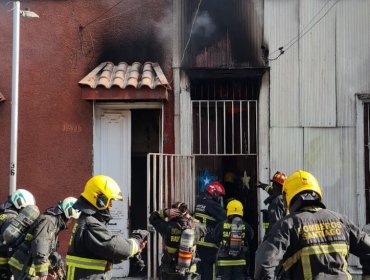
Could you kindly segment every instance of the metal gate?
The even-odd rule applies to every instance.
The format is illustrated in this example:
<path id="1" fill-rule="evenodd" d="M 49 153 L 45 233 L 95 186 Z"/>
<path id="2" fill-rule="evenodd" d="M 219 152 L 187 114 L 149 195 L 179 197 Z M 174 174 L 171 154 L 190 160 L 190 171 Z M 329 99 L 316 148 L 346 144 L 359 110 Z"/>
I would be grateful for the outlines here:
<path id="1" fill-rule="evenodd" d="M 149 219 L 150 213 L 156 210 L 170 207 L 173 202 L 180 201 L 187 203 L 189 209 L 193 209 L 195 205 L 195 163 L 194 156 L 167 154 L 150 153 L 147 157 L 147 215 Z M 148 279 L 158 279 L 158 269 L 160 262 L 163 247 L 161 236 L 156 232 L 152 232 L 148 238 L 147 251 L 148 252 L 147 263 Z"/>
<path id="2" fill-rule="evenodd" d="M 257 118 L 257 100 L 192 100 L 193 130 L 193 154 L 198 155 L 248 155 L 257 153 Z"/>

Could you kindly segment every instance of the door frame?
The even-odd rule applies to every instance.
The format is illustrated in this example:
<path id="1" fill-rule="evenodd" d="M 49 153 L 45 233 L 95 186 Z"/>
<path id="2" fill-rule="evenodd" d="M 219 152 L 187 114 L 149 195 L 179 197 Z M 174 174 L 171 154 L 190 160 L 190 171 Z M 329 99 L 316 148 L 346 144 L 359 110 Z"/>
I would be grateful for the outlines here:
<path id="1" fill-rule="evenodd" d="M 92 139 L 95 139 L 95 118 L 96 110 L 97 108 L 107 110 L 124 110 L 147 109 L 160 109 L 161 113 L 160 139 L 159 144 L 160 142 L 159 152 L 161 153 L 163 152 L 163 148 L 164 120 L 164 104 L 160 102 L 107 102 L 101 103 L 103 102 L 96 102 L 94 99 L 93 104 L 93 134 L 94 138 Z"/>
<path id="2" fill-rule="evenodd" d="M 370 102 L 370 93 L 355 93 L 356 119 L 356 187 L 357 211 L 357 225 L 363 227 L 366 223 L 366 215 L 365 211 L 366 207 L 365 194 L 365 159 L 364 155 L 365 151 L 364 144 L 364 103 Z"/>
<path id="3" fill-rule="evenodd" d="M 161 114 L 160 119 L 161 123 L 159 129 L 160 129 L 159 133 L 160 137 L 159 142 L 159 150 L 163 152 L 163 129 L 164 125 L 163 110 L 164 105 L 162 103 L 152 102 L 141 102 L 129 103 L 125 102 L 103 103 L 94 101 L 93 104 L 93 154 L 96 154 L 96 150 L 99 148 L 95 145 L 100 144 L 96 141 L 97 137 L 97 122 L 98 112 L 117 113 L 121 113 L 125 116 L 125 112 L 130 112 L 126 115 L 129 117 L 129 130 L 133 125 L 131 117 L 131 111 L 137 109 L 159 109 Z M 127 203 L 127 207 L 130 208 L 131 204 L 131 171 L 128 172 L 126 180 L 128 193 Z M 124 274 L 129 274 L 129 264 L 127 260 L 123 265 L 123 268 L 120 268 L 119 271 L 123 269 Z M 130 233 L 124 228 L 120 230 L 124 237 Z M 96 169 L 96 158 L 93 158 L 93 171 L 95 175 Z M 128 140 L 130 147 L 132 142 L 131 132 Z M 129 226 L 130 220 L 129 211 L 128 209 L 127 224 Z M 131 159 L 131 147 L 128 155 L 127 154 L 128 160 L 132 160 Z M 122 277 L 122 275 L 112 275 L 118 277 Z M 116 274 L 121 272 L 116 271 Z"/>

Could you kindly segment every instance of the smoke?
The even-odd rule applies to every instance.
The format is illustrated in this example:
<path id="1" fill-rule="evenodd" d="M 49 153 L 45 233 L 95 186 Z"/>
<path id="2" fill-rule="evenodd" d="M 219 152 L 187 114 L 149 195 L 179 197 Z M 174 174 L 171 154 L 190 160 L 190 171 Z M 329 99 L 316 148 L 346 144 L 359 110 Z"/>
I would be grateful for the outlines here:
<path id="1" fill-rule="evenodd" d="M 214 36 L 216 31 L 216 26 L 209 14 L 208 11 L 202 11 L 197 17 L 193 27 L 192 34 L 193 35 L 201 36 L 206 38 L 210 38 Z"/>
<path id="2" fill-rule="evenodd" d="M 184 63 L 188 65 L 194 65 L 195 57 L 203 55 L 215 60 L 220 58 L 231 57 L 230 66 L 236 64 L 246 66 L 261 66 L 262 62 L 262 56 L 260 48 L 262 44 L 261 40 L 263 13 L 263 6 L 262 1 L 254 0 L 203 0 L 197 14 L 195 1 L 187 0 L 191 9 L 185 14 L 189 33 L 191 28 L 194 17 L 196 17 L 191 34 L 190 46 L 186 50 L 186 58 Z"/>
<path id="3" fill-rule="evenodd" d="M 166 10 L 160 20 L 161 21 L 152 21 L 152 25 L 154 26 L 156 37 L 161 41 L 167 41 L 171 40 L 172 36 L 173 28 L 173 24 L 172 19 L 173 21 L 173 15 L 171 10 Z"/>

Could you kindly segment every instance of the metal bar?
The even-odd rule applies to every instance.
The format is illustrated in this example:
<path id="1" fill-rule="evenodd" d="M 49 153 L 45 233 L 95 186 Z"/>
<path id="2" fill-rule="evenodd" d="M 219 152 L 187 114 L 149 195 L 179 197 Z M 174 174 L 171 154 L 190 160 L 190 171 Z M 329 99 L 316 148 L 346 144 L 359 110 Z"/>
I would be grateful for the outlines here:
<path id="1" fill-rule="evenodd" d="M 160 143 L 160 153 L 163 153 L 163 148 L 164 142 L 163 144 L 164 140 L 163 142 L 164 136 L 164 104 L 162 104 L 161 111 L 160 110 L 161 116 L 161 125 L 160 130 L 161 128 L 160 134 L 161 138 Z"/>
<path id="2" fill-rule="evenodd" d="M 180 163 L 181 161 L 181 170 L 182 178 L 181 183 L 181 188 L 183 195 L 184 200 L 183 201 L 188 204 L 188 191 L 186 187 L 187 177 L 187 172 L 186 163 L 185 161 L 186 157 L 181 156 Z"/>
<path id="3" fill-rule="evenodd" d="M 194 186 L 195 178 L 195 158 L 193 155 L 192 160 L 192 175 L 191 182 L 193 186 L 193 190 L 192 205 L 192 209 L 194 209 L 195 205 L 195 184 Z"/>
<path id="4" fill-rule="evenodd" d="M 209 113 L 209 101 L 207 101 L 206 105 L 207 103 L 207 136 L 208 146 L 207 144 L 208 148 L 208 155 L 210 152 L 210 128 Z"/>
<path id="5" fill-rule="evenodd" d="M 201 137 L 202 139 L 201 134 L 201 101 L 198 101 L 199 107 L 198 105 L 198 110 L 199 116 L 198 114 L 199 118 L 198 116 L 199 130 L 199 154 L 203 153 L 202 152 L 202 144 L 201 139 L 202 141 Z"/>
<path id="6" fill-rule="evenodd" d="M 258 105 L 258 101 L 254 101 L 255 105 L 255 115 L 256 113 L 255 120 L 255 135 L 256 139 L 255 143 L 259 143 L 258 142 L 258 109 L 257 111 Z M 257 153 L 257 149 L 255 149 L 255 153 Z M 257 148 L 257 144 L 256 145 Z"/>
<path id="7" fill-rule="evenodd" d="M 225 103 L 227 102 L 223 102 L 223 132 L 224 144 L 224 148 L 223 152 L 225 155 L 226 151 L 226 112 Z"/>
<path id="8" fill-rule="evenodd" d="M 232 133 L 232 154 L 234 154 L 234 140 L 235 142 L 234 137 L 234 103 L 232 100 L 231 105 L 231 116 L 232 120 L 231 123 L 232 121 L 231 127 L 232 131 L 231 135 Z"/>
<path id="9" fill-rule="evenodd" d="M 247 106 L 248 110 L 248 154 L 250 154 L 250 103 L 248 100 L 248 108 Z"/>
<path id="10" fill-rule="evenodd" d="M 176 155 L 175 157 L 175 178 L 180 178 L 179 175 L 180 175 L 179 168 L 179 159 Z M 175 180 L 176 187 L 175 188 L 175 201 L 179 200 L 179 189 L 180 185 L 178 180 Z M 180 194 L 181 196 L 181 191 Z"/>
<path id="11" fill-rule="evenodd" d="M 158 182 L 159 191 L 158 200 L 158 209 L 163 209 L 164 207 L 163 203 L 164 201 L 164 196 L 163 177 L 164 173 L 163 166 L 163 158 L 164 156 L 165 155 L 161 154 L 158 156 L 159 160 L 158 177 L 159 175 Z M 162 237 L 159 233 L 158 235 L 158 253 L 160 253 L 159 255 L 163 252 L 163 246 Z M 157 261 L 158 265 L 157 267 L 161 266 L 160 265 L 161 260 L 159 256 L 158 255 L 158 259 Z"/>
<path id="12" fill-rule="evenodd" d="M 176 166 L 176 170 L 175 181 L 177 182 L 176 191 L 176 196 L 175 201 L 181 201 L 182 199 L 182 194 L 183 196 L 181 189 L 181 179 L 182 181 L 181 174 L 181 166 L 180 157 L 176 155 L 175 156 Z M 176 179 L 177 177 L 177 181 Z"/>
<path id="13" fill-rule="evenodd" d="M 240 99 L 239 103 L 239 107 L 240 115 L 239 114 L 240 120 L 240 130 L 239 128 L 240 132 L 239 131 L 240 135 L 240 154 L 244 153 L 243 152 L 242 147 L 242 135 L 243 131 L 242 120 L 242 111 L 243 113 L 242 106 L 242 102 Z"/>
<path id="14" fill-rule="evenodd" d="M 186 168 L 184 162 L 184 156 L 180 156 L 180 164 L 181 170 L 180 168 L 181 176 L 181 187 L 180 189 L 182 193 L 183 199 L 184 202 L 185 200 L 187 204 L 187 196 L 188 196 L 186 188 Z"/>
<path id="15" fill-rule="evenodd" d="M 221 156 L 230 155 L 230 153 L 220 153 L 214 154 L 216 153 L 210 153 L 212 154 L 207 154 L 207 156 Z M 247 155 L 258 155 L 254 152 L 252 152 Z M 200 156 L 202 154 L 197 154 L 195 153 L 194 155 Z M 238 155 L 240 154 L 235 154 Z"/>
<path id="16" fill-rule="evenodd" d="M 175 157 L 171 156 L 170 166 L 171 176 L 170 174 L 171 182 L 171 201 L 174 201 L 174 191 L 175 193 L 174 186 L 174 158 Z"/>
<path id="17" fill-rule="evenodd" d="M 195 153 L 195 145 L 196 141 L 195 136 L 195 131 L 196 133 L 195 127 L 196 121 L 194 117 L 195 117 L 195 113 L 196 109 L 194 108 L 195 104 L 195 102 L 194 101 L 190 101 L 191 107 L 191 112 L 190 110 L 191 116 L 191 122 L 190 126 L 191 134 L 191 153 Z"/>
<path id="18" fill-rule="evenodd" d="M 170 191 L 169 193 L 168 180 L 168 156 L 165 156 L 165 169 L 164 167 L 165 179 L 164 177 L 165 181 L 165 207 L 168 207 L 168 199 L 169 195 Z"/>
<path id="19" fill-rule="evenodd" d="M 159 197 L 158 204 L 158 209 L 162 209 L 163 207 L 163 198 L 164 200 L 163 191 L 163 159 L 163 155 L 159 155 L 159 163 L 158 176 L 159 176 L 158 180 L 159 194 L 158 199 Z M 156 208 L 155 210 L 157 210 Z"/>
<path id="20" fill-rule="evenodd" d="M 193 201 L 193 194 L 195 189 L 194 185 L 195 186 L 194 182 L 192 180 L 192 170 L 191 165 L 192 161 L 191 160 L 191 156 L 187 157 L 188 173 L 188 184 L 187 184 L 189 187 L 189 205 L 190 209 L 194 209 L 193 206 L 194 206 Z"/>
<path id="21" fill-rule="evenodd" d="M 186 191 L 188 195 L 187 200 L 187 204 L 189 205 L 189 209 L 193 209 L 191 208 L 190 208 L 192 204 L 191 198 L 191 194 L 193 190 L 193 184 L 191 184 L 191 176 L 190 161 L 190 157 L 186 156 L 188 157 L 185 157 L 186 173 L 186 178 L 185 187 L 187 191 Z"/>
<path id="22" fill-rule="evenodd" d="M 150 174 L 151 176 L 150 167 L 150 163 L 151 155 L 149 154 L 147 154 L 147 218 L 148 220 L 151 212 L 150 204 L 151 198 L 151 196 L 149 195 L 151 192 L 151 187 L 150 189 L 151 183 L 150 185 L 151 181 Z M 152 235 L 155 235 L 153 234 L 149 234 L 148 238 L 147 247 L 148 252 L 147 255 L 147 278 L 150 279 L 151 277 L 151 267 L 152 269 L 151 260 L 152 260 L 151 251 Z"/>
<path id="23" fill-rule="evenodd" d="M 157 156 L 154 156 L 153 159 L 153 211 L 157 210 L 157 164 Z M 158 254 L 157 250 L 158 246 L 158 234 L 156 231 L 153 245 L 153 274 L 154 276 L 157 275 L 158 260 L 157 258 Z"/>
<path id="24" fill-rule="evenodd" d="M 218 103 L 219 102 L 215 101 L 215 117 L 216 121 L 215 126 L 215 138 L 216 150 L 215 152 L 217 155 L 218 151 L 218 109 L 217 111 L 218 107 Z"/>

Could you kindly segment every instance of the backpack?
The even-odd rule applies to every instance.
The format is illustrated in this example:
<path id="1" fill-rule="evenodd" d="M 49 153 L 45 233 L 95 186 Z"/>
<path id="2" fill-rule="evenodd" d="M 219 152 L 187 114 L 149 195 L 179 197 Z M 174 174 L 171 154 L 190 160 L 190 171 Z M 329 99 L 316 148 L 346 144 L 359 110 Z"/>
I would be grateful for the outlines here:
<path id="1" fill-rule="evenodd" d="M 30 205 L 25 207 L 19 212 L 18 216 L 11 220 L 11 221 L 4 231 L 3 234 L 3 239 L 4 243 L 8 246 L 10 255 L 14 248 L 16 248 L 25 238 L 27 233 L 36 220 L 40 216 L 40 211 L 36 205 Z"/>
<path id="2" fill-rule="evenodd" d="M 194 235 L 195 237 L 194 229 L 190 228 L 188 228 L 183 230 L 181 234 L 179 247 L 177 255 L 177 263 L 176 270 L 179 274 L 184 275 L 190 271 L 190 268 L 193 263 L 194 255 L 194 249 L 193 249 L 195 244 Z"/>
<path id="3" fill-rule="evenodd" d="M 243 237 L 242 239 L 243 231 L 243 222 L 241 218 L 239 217 L 234 217 L 231 224 L 231 228 L 229 237 L 228 252 L 230 256 L 234 257 L 238 256 L 242 249 L 243 243 Z"/>

